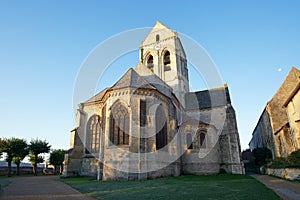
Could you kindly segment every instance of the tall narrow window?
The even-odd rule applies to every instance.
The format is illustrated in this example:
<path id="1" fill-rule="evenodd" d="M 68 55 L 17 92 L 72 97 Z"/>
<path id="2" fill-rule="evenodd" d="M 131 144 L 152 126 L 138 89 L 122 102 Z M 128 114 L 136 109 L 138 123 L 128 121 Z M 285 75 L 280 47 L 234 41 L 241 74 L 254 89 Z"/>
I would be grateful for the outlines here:
<path id="1" fill-rule="evenodd" d="M 111 111 L 110 122 L 110 140 L 112 144 L 117 145 L 128 145 L 129 143 L 129 115 L 127 109 L 121 104 L 119 103 L 113 107 Z"/>
<path id="2" fill-rule="evenodd" d="M 166 145 L 167 145 L 167 119 L 164 112 L 163 108 L 161 105 L 157 108 L 155 116 L 156 134 L 156 149 L 158 150 L 162 148 Z"/>
<path id="3" fill-rule="evenodd" d="M 158 33 L 156 36 L 156 41 L 157 43 L 160 39 L 160 37 Z"/>
<path id="4" fill-rule="evenodd" d="M 102 131 L 105 131 L 106 117 L 106 104 L 102 109 Z"/>
<path id="5" fill-rule="evenodd" d="M 201 132 L 199 136 L 200 138 L 200 148 L 206 148 L 206 144 L 205 140 L 206 134 L 202 132 L 202 134 Z"/>
<path id="6" fill-rule="evenodd" d="M 153 68 L 154 66 L 153 61 L 153 57 L 154 56 L 150 55 L 147 60 L 147 68 L 151 70 L 153 73 Z"/>
<path id="7" fill-rule="evenodd" d="M 170 53 L 169 51 L 166 51 L 163 58 L 164 70 L 165 71 L 170 71 L 171 70 L 171 66 Z"/>
<path id="8" fill-rule="evenodd" d="M 101 119 L 100 121 L 100 116 L 96 115 L 93 115 L 89 120 L 87 126 L 87 136 L 88 136 L 87 140 L 89 143 L 89 152 L 92 153 L 98 153 L 100 148 L 100 131 L 101 131 L 100 127 Z"/>
<path id="9" fill-rule="evenodd" d="M 146 125 L 146 116 L 147 118 L 146 113 L 146 101 L 144 100 L 140 100 L 140 126 L 143 127 Z"/>
<path id="10" fill-rule="evenodd" d="M 187 145 L 187 149 L 193 149 L 193 145 L 192 136 L 189 132 L 187 135 L 187 142 L 186 140 Z"/>

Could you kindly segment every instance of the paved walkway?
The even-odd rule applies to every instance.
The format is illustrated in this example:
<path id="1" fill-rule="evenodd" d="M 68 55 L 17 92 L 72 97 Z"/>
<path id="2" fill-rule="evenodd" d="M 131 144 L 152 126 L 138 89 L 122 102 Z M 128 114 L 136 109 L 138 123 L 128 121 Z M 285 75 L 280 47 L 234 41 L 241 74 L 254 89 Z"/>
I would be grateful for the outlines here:
<path id="1" fill-rule="evenodd" d="M 94 200 L 86 195 L 82 194 L 69 186 L 59 181 L 59 176 L 38 176 L 36 177 L 17 177 L 8 179 L 11 183 L 10 182 L 9 186 L 3 188 L 0 192 L 0 199 L 3 200 L 46 200 L 52 199 L 65 200 Z"/>
<path id="2" fill-rule="evenodd" d="M 300 200 L 300 183 L 287 181 L 282 179 L 277 178 L 266 175 L 252 174 L 254 175 L 250 175 L 255 178 L 259 181 L 261 182 L 269 188 L 271 189 L 284 200 Z"/>

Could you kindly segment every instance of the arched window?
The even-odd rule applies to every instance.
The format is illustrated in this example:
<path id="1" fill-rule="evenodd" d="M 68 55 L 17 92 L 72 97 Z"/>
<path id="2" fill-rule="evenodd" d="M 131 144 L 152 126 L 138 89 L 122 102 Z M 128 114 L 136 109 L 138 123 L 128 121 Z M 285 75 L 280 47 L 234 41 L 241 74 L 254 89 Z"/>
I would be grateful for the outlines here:
<path id="1" fill-rule="evenodd" d="M 164 71 L 170 71 L 171 70 L 171 66 L 170 53 L 169 51 L 166 51 L 163 57 Z"/>
<path id="2" fill-rule="evenodd" d="M 187 149 L 193 149 L 193 142 L 191 133 L 188 133 L 187 136 L 186 140 L 188 141 L 186 141 L 187 145 Z"/>
<path id="3" fill-rule="evenodd" d="M 90 148 L 88 149 L 90 153 L 98 153 L 100 148 L 100 132 L 101 134 L 100 123 L 101 123 L 100 116 L 96 115 L 93 115 L 89 120 L 87 124 L 87 140 L 88 144 L 86 145 Z"/>
<path id="4" fill-rule="evenodd" d="M 153 73 L 153 68 L 154 66 L 153 61 L 153 57 L 154 56 L 150 55 L 147 60 L 147 68 L 151 70 Z"/>
<path id="5" fill-rule="evenodd" d="M 112 110 L 111 108 L 110 123 L 110 142 L 115 145 L 128 145 L 129 143 L 129 115 L 126 107 L 124 106 L 120 103 L 116 104 L 118 105 L 113 106 Z"/>
<path id="6" fill-rule="evenodd" d="M 162 148 L 166 145 L 167 145 L 167 119 L 165 115 L 163 107 L 161 105 L 159 106 L 158 107 L 156 111 L 155 118 L 156 141 L 156 150 L 158 150 Z"/>
<path id="7" fill-rule="evenodd" d="M 157 43 L 160 39 L 160 37 L 158 33 L 156 36 L 156 41 Z"/>
<path id="8" fill-rule="evenodd" d="M 199 136 L 200 146 L 200 148 L 206 148 L 206 143 L 205 139 L 206 135 L 205 133 L 201 132 Z"/>

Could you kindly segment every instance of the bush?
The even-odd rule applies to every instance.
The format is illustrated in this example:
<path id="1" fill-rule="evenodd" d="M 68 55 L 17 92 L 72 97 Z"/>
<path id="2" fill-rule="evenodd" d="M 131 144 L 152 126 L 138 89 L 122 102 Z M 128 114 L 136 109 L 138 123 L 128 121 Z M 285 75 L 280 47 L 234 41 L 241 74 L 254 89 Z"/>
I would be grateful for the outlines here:
<path id="1" fill-rule="evenodd" d="M 288 163 L 293 166 L 296 167 L 300 167 L 300 150 L 299 150 L 292 152 L 287 158 Z"/>
<path id="2" fill-rule="evenodd" d="M 255 148 L 253 151 L 253 152 L 255 159 L 255 164 L 259 165 L 260 166 L 261 166 L 267 163 L 267 160 L 272 158 L 272 152 L 267 148 Z"/>
<path id="3" fill-rule="evenodd" d="M 276 159 L 275 157 L 273 161 L 272 161 L 270 165 L 267 166 L 270 168 L 277 169 L 281 169 L 285 168 L 290 167 L 290 165 L 287 160 L 286 158 L 282 157 L 277 157 Z"/>

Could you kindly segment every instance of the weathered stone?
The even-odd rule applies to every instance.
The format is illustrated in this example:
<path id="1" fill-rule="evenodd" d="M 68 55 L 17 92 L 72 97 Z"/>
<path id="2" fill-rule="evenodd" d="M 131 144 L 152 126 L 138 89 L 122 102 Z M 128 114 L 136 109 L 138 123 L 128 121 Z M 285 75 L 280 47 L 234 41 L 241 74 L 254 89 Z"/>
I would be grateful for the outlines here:
<path id="1" fill-rule="evenodd" d="M 266 174 L 275 176 L 290 180 L 300 180 L 300 169 L 294 168 L 275 169 L 267 168 L 266 170 Z"/>
<path id="2" fill-rule="evenodd" d="M 99 180 L 141 180 L 169 176 L 177 176 L 181 174 L 218 174 L 222 168 L 229 173 L 240 174 L 244 173 L 240 160 L 240 144 L 234 110 L 231 105 L 230 97 L 227 85 L 220 88 L 192 93 L 189 89 L 187 62 L 183 47 L 176 33 L 158 22 L 143 42 L 140 48 L 140 59 L 136 69 L 130 69 L 111 87 L 106 89 L 80 105 L 76 117 L 76 131 L 71 133 L 71 151 L 66 156 L 65 176 L 70 176 L 78 173 L 85 176 L 97 176 Z M 191 141 L 188 145 L 187 137 L 191 137 Z"/>
<path id="3" fill-rule="evenodd" d="M 284 81 L 271 100 L 267 104 L 256 126 L 252 135 L 252 138 L 249 144 L 251 150 L 258 147 L 267 147 L 272 151 L 273 157 L 286 157 L 292 152 L 296 150 L 300 149 L 300 94 L 299 90 L 300 86 L 300 71 L 293 67 L 288 74 Z"/>

